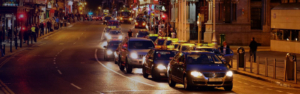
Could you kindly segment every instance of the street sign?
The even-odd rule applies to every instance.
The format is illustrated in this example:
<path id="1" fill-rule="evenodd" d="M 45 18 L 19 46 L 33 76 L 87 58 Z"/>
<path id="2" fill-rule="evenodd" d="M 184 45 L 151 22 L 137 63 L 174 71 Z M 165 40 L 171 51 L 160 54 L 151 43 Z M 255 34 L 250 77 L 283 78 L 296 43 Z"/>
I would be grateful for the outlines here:
<path id="1" fill-rule="evenodd" d="M 166 11 L 165 7 L 161 5 L 155 5 L 155 10 Z"/>

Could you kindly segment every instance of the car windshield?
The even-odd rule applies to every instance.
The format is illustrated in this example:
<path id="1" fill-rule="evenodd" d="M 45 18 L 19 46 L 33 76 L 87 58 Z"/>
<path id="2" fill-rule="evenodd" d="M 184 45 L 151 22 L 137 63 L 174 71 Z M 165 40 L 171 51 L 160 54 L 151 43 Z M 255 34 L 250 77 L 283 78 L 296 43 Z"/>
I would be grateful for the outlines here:
<path id="1" fill-rule="evenodd" d="M 182 51 L 189 51 L 194 50 L 194 46 L 184 45 L 182 47 Z"/>
<path id="2" fill-rule="evenodd" d="M 120 31 L 110 31 L 110 34 L 115 35 L 117 35 L 121 33 Z"/>
<path id="3" fill-rule="evenodd" d="M 157 41 L 157 45 L 163 45 L 165 40 L 163 39 L 161 39 Z"/>
<path id="4" fill-rule="evenodd" d="M 171 45 L 172 43 L 172 41 L 168 40 L 166 43 L 166 45 Z"/>
<path id="5" fill-rule="evenodd" d="M 129 17 L 130 16 L 130 12 L 123 12 L 120 14 L 124 17 Z"/>
<path id="6" fill-rule="evenodd" d="M 191 63 L 204 64 L 223 64 L 223 62 L 214 54 L 189 54 L 191 55 L 187 55 L 187 63 Z"/>
<path id="7" fill-rule="evenodd" d="M 150 34 L 146 31 L 139 31 L 138 33 L 138 37 L 139 36 L 141 37 L 146 36 Z"/>
<path id="8" fill-rule="evenodd" d="M 152 41 L 130 41 L 129 44 L 129 49 L 149 49 L 154 48 L 154 45 Z"/>
<path id="9" fill-rule="evenodd" d="M 143 18 L 136 18 L 136 21 L 143 21 Z"/>
<path id="10" fill-rule="evenodd" d="M 106 19 L 104 20 L 110 20 L 112 18 L 108 16 L 104 18 Z"/>
<path id="11" fill-rule="evenodd" d="M 175 55 L 175 51 L 156 51 L 155 54 L 155 59 L 158 60 L 169 60 L 173 59 L 173 58 Z"/>
<path id="12" fill-rule="evenodd" d="M 180 45 L 178 44 L 176 44 L 175 43 L 174 48 L 176 48 Z"/>
<path id="13" fill-rule="evenodd" d="M 197 48 L 194 50 L 201 51 L 205 51 L 212 52 L 216 54 L 220 54 L 220 53 L 217 49 L 211 48 Z"/>
<path id="14" fill-rule="evenodd" d="M 112 41 L 107 44 L 109 48 L 112 47 L 113 48 L 117 48 L 118 46 L 121 42 L 122 41 Z"/>

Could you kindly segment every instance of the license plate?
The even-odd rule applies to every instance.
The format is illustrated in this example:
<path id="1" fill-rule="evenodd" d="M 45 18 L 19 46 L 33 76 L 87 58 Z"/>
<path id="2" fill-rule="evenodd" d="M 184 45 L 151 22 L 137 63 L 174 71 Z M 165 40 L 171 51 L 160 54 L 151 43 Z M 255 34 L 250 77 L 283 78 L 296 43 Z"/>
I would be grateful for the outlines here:
<path id="1" fill-rule="evenodd" d="M 223 81 L 222 78 L 209 78 L 209 82 L 219 82 Z"/>
<path id="2" fill-rule="evenodd" d="M 160 73 L 160 76 L 165 76 L 165 73 Z"/>

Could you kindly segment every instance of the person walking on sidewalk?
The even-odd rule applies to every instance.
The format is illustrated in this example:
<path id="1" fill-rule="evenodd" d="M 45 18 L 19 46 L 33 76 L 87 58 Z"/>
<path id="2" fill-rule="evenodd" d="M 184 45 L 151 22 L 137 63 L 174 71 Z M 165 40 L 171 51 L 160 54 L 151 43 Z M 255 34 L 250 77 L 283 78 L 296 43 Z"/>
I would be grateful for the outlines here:
<path id="1" fill-rule="evenodd" d="M 50 19 L 47 23 L 47 29 L 48 31 L 46 32 L 50 32 L 51 28 L 51 24 Z"/>
<path id="2" fill-rule="evenodd" d="M 40 36 L 44 35 L 44 25 L 42 21 L 39 26 L 41 30 L 40 31 Z"/>
<path id="3" fill-rule="evenodd" d="M 258 43 L 256 42 L 254 36 L 251 40 L 250 45 L 249 44 L 250 49 L 249 53 L 250 53 L 249 61 L 251 61 L 251 55 L 253 58 L 254 62 L 256 62 L 256 54 Z"/>
<path id="4" fill-rule="evenodd" d="M 38 37 L 39 33 L 39 27 L 38 22 L 35 27 L 35 36 Z"/>
<path id="5" fill-rule="evenodd" d="M 28 27 L 28 30 L 25 30 L 24 35 L 24 43 L 27 43 L 28 45 L 29 41 L 29 36 L 31 31 L 30 24 Z"/>
<path id="6" fill-rule="evenodd" d="M 230 67 L 232 66 L 229 64 L 230 60 L 232 60 L 233 57 L 232 56 L 228 56 L 228 54 L 232 53 L 229 51 L 231 51 L 229 45 L 228 46 L 226 41 L 224 41 L 222 46 L 219 48 L 221 49 L 219 49 L 224 58 L 225 58 L 226 62 L 225 61 L 226 65 L 228 65 Z"/>
<path id="7" fill-rule="evenodd" d="M 35 42 L 36 42 L 36 30 L 35 32 L 36 28 L 35 25 L 32 25 L 31 30 L 31 35 Z"/>

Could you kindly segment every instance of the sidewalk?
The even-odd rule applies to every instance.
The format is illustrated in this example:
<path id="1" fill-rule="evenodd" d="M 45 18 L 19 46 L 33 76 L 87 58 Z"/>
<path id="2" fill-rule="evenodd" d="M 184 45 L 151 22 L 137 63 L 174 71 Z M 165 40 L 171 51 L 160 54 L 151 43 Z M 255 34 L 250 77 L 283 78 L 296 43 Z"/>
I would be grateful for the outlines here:
<path id="1" fill-rule="evenodd" d="M 10 52 L 10 42 L 2 42 L 1 46 L 2 45 L 5 44 L 5 54 L 3 58 L 0 54 L 0 62 L 2 62 L 2 59 L 6 57 L 6 56 L 10 56 L 18 52 L 23 50 L 24 48 L 31 47 L 35 44 L 37 44 L 33 41 L 35 40 L 31 40 L 34 42 L 31 44 L 31 41 L 29 37 L 29 45 L 27 45 L 27 43 L 22 43 L 22 48 L 20 48 L 20 42 L 19 38 L 17 41 L 18 45 L 17 49 L 15 49 L 15 41 L 12 41 L 12 52 Z M 45 34 L 41 36 L 38 36 L 37 38 L 37 42 L 38 42 L 46 37 L 51 35 L 62 29 L 66 28 L 72 25 L 73 24 L 75 23 L 71 23 L 72 24 L 68 24 L 66 27 L 62 27 L 61 29 L 61 27 L 57 30 L 52 31 L 47 33 L 45 31 Z M 74 22 L 76 23 L 77 22 L 79 21 Z M 24 40 L 22 41 L 24 42 Z"/>
<path id="2" fill-rule="evenodd" d="M 283 52 L 267 51 L 262 51 L 266 49 L 264 47 L 257 52 L 257 56 L 256 63 L 252 63 L 252 68 L 252 72 L 250 72 L 250 65 L 251 63 L 247 60 L 249 60 L 249 54 L 250 53 L 246 52 L 245 60 L 246 62 L 245 66 L 246 67 L 245 71 L 244 68 L 238 68 L 237 70 L 237 57 L 236 52 L 233 58 L 233 64 L 231 69 L 236 72 L 240 74 L 242 74 L 256 78 L 262 79 L 267 81 L 271 82 L 284 86 L 289 87 L 300 88 L 300 76 L 297 76 L 297 84 L 295 84 L 294 80 L 291 80 L 283 81 L 284 79 L 284 63 L 285 57 L 287 53 Z M 297 75 L 300 75 L 300 63 L 299 65 L 300 60 L 298 58 L 297 63 Z M 275 58 L 276 60 L 276 70 L 275 77 L 277 78 L 274 78 L 274 68 Z M 265 66 L 266 62 L 268 62 L 268 67 Z M 295 56 L 300 57 L 300 53 Z M 267 69 L 267 73 L 266 71 Z"/>

